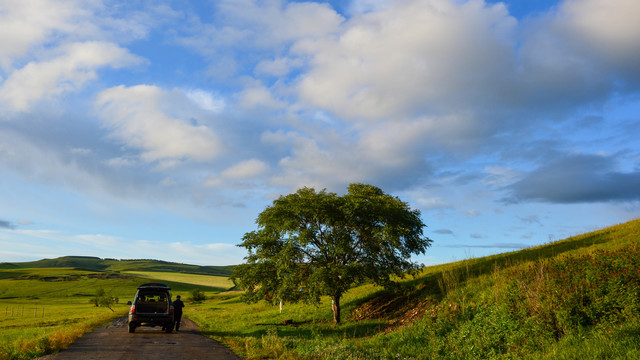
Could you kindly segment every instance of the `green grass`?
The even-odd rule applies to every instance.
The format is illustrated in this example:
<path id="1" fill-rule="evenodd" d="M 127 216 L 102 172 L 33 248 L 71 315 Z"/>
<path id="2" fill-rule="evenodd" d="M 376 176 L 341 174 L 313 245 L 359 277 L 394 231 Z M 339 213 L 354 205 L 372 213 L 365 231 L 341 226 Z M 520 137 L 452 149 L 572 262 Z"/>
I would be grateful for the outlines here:
<path id="1" fill-rule="evenodd" d="M 14 263 L 0 263 L 0 269 L 41 268 L 75 268 L 91 270 L 116 272 L 137 271 L 173 272 L 219 276 L 229 276 L 232 270 L 233 266 L 201 266 L 146 259 L 134 260 L 103 259 L 96 257 L 72 256 L 67 256 L 53 259 L 44 259 L 32 262 Z"/>
<path id="2" fill-rule="evenodd" d="M 188 292 L 195 288 L 201 289 L 206 295 L 211 296 L 234 285 L 225 277 L 185 274 L 158 273 L 156 278 L 152 272 L 140 272 L 144 277 L 124 273 L 66 268 L 26 268 L 14 267 L 0 270 L 0 360 L 9 359 L 29 359 L 63 349 L 87 331 L 119 317 L 125 316 L 129 308 L 126 302 L 132 300 L 139 285 L 146 282 L 162 282 L 170 286 L 174 294 L 184 293 L 183 298 L 188 301 Z M 112 311 L 106 308 L 93 306 L 88 302 L 97 292 L 100 288 L 118 298 L 119 303 L 114 306 Z"/>
<path id="3" fill-rule="evenodd" d="M 333 326 L 330 301 L 327 297 L 318 305 L 285 303 L 281 313 L 277 304 L 264 301 L 254 304 L 243 304 L 240 291 L 221 291 L 232 287 L 225 279 L 171 272 L 151 272 L 148 267 L 121 272 L 71 269 L 31 269 L 18 266 L 5 266 L 0 275 L 0 359 L 27 359 L 62 348 L 71 340 L 87 330 L 127 311 L 126 300 L 131 300 L 139 283 L 158 281 L 171 285 L 173 294 L 185 293 L 186 303 L 185 315 L 199 324 L 203 333 L 224 343 L 237 353 L 249 359 L 617 359 L 640 358 L 640 220 L 634 221 L 537 247 L 483 258 L 476 258 L 425 268 L 416 276 L 400 280 L 398 288 L 392 291 L 366 284 L 351 289 L 342 299 L 343 325 Z M 89 305 L 88 300 L 101 287 L 121 299 L 115 313 Z M 189 303 L 188 292 L 195 288 L 203 290 L 209 299 L 202 303 Z M 4 307 L 24 306 L 24 317 L 3 316 Z M 45 319 L 30 316 L 35 306 L 45 306 Z"/>
<path id="4" fill-rule="evenodd" d="M 125 315 L 128 309 L 125 299 L 132 298 L 140 279 L 116 274 L 66 268 L 54 269 L 23 269 L 0 270 L 0 359 L 29 359 L 62 349 L 87 331 L 115 318 Z M 114 307 L 112 311 L 106 308 L 99 308 L 89 304 L 89 299 L 96 294 L 98 288 L 102 288 L 124 301 Z"/>
<path id="5" fill-rule="evenodd" d="M 213 276 L 197 274 L 191 274 L 168 272 L 137 271 L 127 271 L 126 274 L 132 275 L 140 277 L 172 282 L 196 285 L 202 286 L 208 288 L 215 289 L 219 292 L 228 290 L 234 287 L 235 285 L 228 277 L 222 276 Z"/>
<path id="6" fill-rule="evenodd" d="M 343 299 L 345 321 L 339 326 L 332 325 L 329 298 L 318 307 L 304 304 L 286 304 L 280 314 L 277 304 L 243 304 L 237 292 L 218 294 L 206 303 L 188 307 L 185 314 L 200 324 L 205 334 L 223 342 L 248 359 L 491 359 L 617 359 L 640 358 L 640 220 L 631 222 L 530 249 L 425 268 L 417 277 L 404 279 L 398 289 L 389 291 L 369 285 L 353 288 Z M 293 325 L 281 325 L 282 320 L 293 319 Z"/>

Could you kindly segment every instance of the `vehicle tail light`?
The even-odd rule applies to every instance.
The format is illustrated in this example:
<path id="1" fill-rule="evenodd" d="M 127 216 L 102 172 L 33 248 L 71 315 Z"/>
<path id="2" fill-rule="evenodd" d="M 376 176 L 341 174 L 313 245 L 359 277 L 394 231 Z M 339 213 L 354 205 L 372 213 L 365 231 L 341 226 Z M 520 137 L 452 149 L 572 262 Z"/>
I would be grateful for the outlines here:
<path id="1" fill-rule="evenodd" d="M 170 307 L 170 313 L 173 314 L 174 312 L 174 307 L 172 304 Z"/>
<path id="2" fill-rule="evenodd" d="M 129 313 L 131 314 L 135 314 L 135 305 L 131 305 L 131 307 Z"/>

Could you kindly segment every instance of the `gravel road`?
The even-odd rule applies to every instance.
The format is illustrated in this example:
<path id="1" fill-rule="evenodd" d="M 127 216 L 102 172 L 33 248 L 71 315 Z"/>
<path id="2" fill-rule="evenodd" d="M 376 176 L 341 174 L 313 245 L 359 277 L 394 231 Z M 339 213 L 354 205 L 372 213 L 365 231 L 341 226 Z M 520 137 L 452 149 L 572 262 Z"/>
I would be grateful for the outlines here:
<path id="1" fill-rule="evenodd" d="M 140 327 L 132 334 L 128 333 L 126 318 L 121 318 L 108 325 L 86 334 L 60 353 L 39 358 L 36 360 L 67 360 L 71 359 L 92 360 L 164 359 L 181 360 L 206 360 L 210 359 L 225 360 L 241 360 L 241 358 L 216 341 L 201 335 L 198 331 L 196 324 L 188 319 L 182 318 L 181 331 L 168 334 L 164 332 L 158 327 L 154 328 Z"/>

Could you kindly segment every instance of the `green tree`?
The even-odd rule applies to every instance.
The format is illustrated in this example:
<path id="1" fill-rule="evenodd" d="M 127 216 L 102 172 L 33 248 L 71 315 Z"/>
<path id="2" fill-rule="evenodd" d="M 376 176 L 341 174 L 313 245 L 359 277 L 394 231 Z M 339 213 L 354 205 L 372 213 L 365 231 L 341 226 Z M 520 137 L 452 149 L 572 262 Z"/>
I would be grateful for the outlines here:
<path id="1" fill-rule="evenodd" d="M 90 303 L 94 304 L 97 307 L 106 307 L 113 311 L 112 306 L 118 303 L 119 299 L 111 294 L 106 292 L 102 287 L 96 291 L 96 296 L 91 299 Z"/>
<path id="2" fill-rule="evenodd" d="M 312 188 L 303 188 L 292 194 L 278 198 L 257 217 L 258 230 L 246 233 L 240 246 L 247 249 L 246 263 L 235 267 L 232 276 L 245 291 L 245 301 L 254 302 L 263 299 L 274 301 L 295 301 L 319 302 L 321 296 L 330 296 L 332 300 L 334 323 L 340 323 L 340 299 L 349 288 L 360 282 L 369 281 L 385 286 L 391 285 L 393 276 L 403 277 L 421 266 L 409 260 L 412 254 L 424 254 L 432 241 L 423 235 L 424 224 L 421 219 L 419 210 L 411 210 L 408 204 L 374 186 L 363 184 L 350 184 L 347 194 L 341 196 L 324 190 L 317 192 Z"/>

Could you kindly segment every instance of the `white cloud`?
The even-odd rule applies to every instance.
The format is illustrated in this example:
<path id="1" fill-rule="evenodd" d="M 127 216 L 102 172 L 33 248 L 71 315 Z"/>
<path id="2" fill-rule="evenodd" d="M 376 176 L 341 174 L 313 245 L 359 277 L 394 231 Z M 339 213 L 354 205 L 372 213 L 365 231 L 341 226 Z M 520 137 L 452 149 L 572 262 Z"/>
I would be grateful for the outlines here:
<path id="1" fill-rule="evenodd" d="M 630 64 L 631 60 L 635 66 L 640 60 L 640 21 L 637 20 L 640 13 L 640 2 L 633 0 L 568 0 L 563 3 L 557 20 L 560 27 L 567 27 L 577 42 L 586 43 L 593 51 L 598 53 L 602 56 Z"/>
<path id="2" fill-rule="evenodd" d="M 215 96 L 209 92 L 198 89 L 193 90 L 188 90 L 184 91 L 187 97 L 200 107 L 205 110 L 216 112 L 220 112 L 224 109 L 225 105 L 224 99 Z"/>
<path id="3" fill-rule="evenodd" d="M 331 110 L 340 116 L 348 118 L 386 119 L 392 116 L 405 116 L 420 112 L 436 113 L 454 107 L 460 110 L 492 100 L 505 91 L 504 76 L 514 67 L 512 53 L 515 42 L 514 34 L 517 23 L 502 4 L 487 6 L 482 1 L 473 1 L 459 5 L 444 0 L 396 2 L 379 12 L 372 12 L 350 19 L 340 36 L 319 41 L 300 41 L 293 50 L 313 57 L 310 71 L 303 76 L 299 86 L 300 96 L 308 104 Z"/>
<path id="4" fill-rule="evenodd" d="M 0 44 L 0 65 L 5 68 L 9 67 L 15 58 L 21 57 L 32 47 L 44 43 L 49 36 L 56 32 L 71 32 L 74 28 L 70 21 L 75 17 L 83 13 L 82 7 L 78 5 L 76 1 L 63 1 L 41 0 L 20 1 L 4 0 L 0 2 Z"/>
<path id="5" fill-rule="evenodd" d="M 203 186 L 210 187 L 216 187 L 224 185 L 230 182 L 249 180 L 257 178 L 262 175 L 263 175 L 268 171 L 269 167 L 266 163 L 257 159 L 252 159 L 243 161 L 228 168 L 223 171 L 218 175 L 208 177 Z"/>
<path id="6" fill-rule="evenodd" d="M 127 146 L 141 151 L 140 159 L 147 162 L 159 162 L 161 167 L 172 167 L 182 160 L 207 161 L 219 155 L 223 150 L 222 142 L 210 128 L 202 125 L 197 126 L 191 125 L 180 119 L 166 115 L 173 101 L 168 93 L 157 87 L 144 85 L 139 85 L 131 87 L 120 86 L 105 90 L 100 94 L 95 102 L 98 114 L 101 118 L 103 123 L 111 132 L 111 137 L 123 143 Z"/>
<path id="7" fill-rule="evenodd" d="M 225 16 L 225 20 L 229 21 L 234 26 L 244 29 L 242 36 L 243 40 L 253 42 L 255 46 L 261 47 L 272 46 L 306 37 L 319 37 L 337 30 L 343 18 L 326 4 L 310 2 L 288 2 L 276 1 L 267 2 L 252 0 L 226 0 L 220 2 L 219 8 Z"/>
<path id="8" fill-rule="evenodd" d="M 139 58 L 130 54 L 127 50 L 112 43 L 96 42 L 86 42 L 68 44 L 57 49 L 57 55 L 50 60 L 41 62 L 33 61 L 29 63 L 21 69 L 12 72 L 2 85 L 0 89 L 0 98 L 9 104 L 14 111 L 23 111 L 28 109 L 31 104 L 41 99 L 61 94 L 67 92 L 77 91 L 88 81 L 95 79 L 97 75 L 96 70 L 102 67 L 108 66 L 116 68 L 131 64 L 141 62 Z"/>
<path id="9" fill-rule="evenodd" d="M 75 255 L 95 256 L 103 258 L 115 258 L 124 259 L 139 258 L 143 253 L 145 258 L 149 258 L 184 263 L 186 258 L 188 264 L 211 265 L 231 265 L 241 263 L 245 251 L 232 244 L 224 243 L 212 243 L 200 244 L 189 242 L 177 242 L 165 243 L 156 241 L 128 239 L 104 234 L 81 234 L 77 235 L 51 230 L 18 230 L 11 230 L 10 236 L 6 236 L 0 230 L 0 246 L 12 250 L 0 252 L 0 254 L 14 258 L 22 258 L 26 261 L 32 261 L 38 258 L 53 258 L 62 256 Z M 21 240 L 16 242 L 16 238 Z"/>
<path id="10" fill-rule="evenodd" d="M 272 93 L 264 85 L 258 84 L 253 85 L 253 86 L 246 88 L 238 94 L 240 100 L 239 103 L 242 106 L 246 108 L 267 107 L 267 108 L 278 109 L 284 108 L 286 104 L 283 102 L 274 98 Z"/>
<path id="11" fill-rule="evenodd" d="M 229 168 L 222 172 L 223 176 L 229 179 L 241 179 L 250 178 L 258 176 L 262 174 L 268 170 L 268 165 L 260 160 L 255 159 L 251 159 L 240 163 L 233 166 Z"/>
<path id="12" fill-rule="evenodd" d="M 175 242 L 168 245 L 172 253 L 171 258 L 174 261 L 181 262 L 176 259 L 189 259 L 190 263 L 206 265 L 214 264 L 221 265 L 233 265 L 243 263 L 243 258 L 246 254 L 244 250 L 232 244 L 221 243 L 193 244 L 189 242 Z M 164 259 L 167 255 L 162 255 Z"/>
<path id="13" fill-rule="evenodd" d="M 302 66 L 303 64 L 302 60 L 293 58 L 285 57 L 281 57 L 274 59 L 264 60 L 260 62 L 256 65 L 255 72 L 258 74 L 265 74 L 275 76 L 282 76 L 286 75 L 294 68 Z"/>

